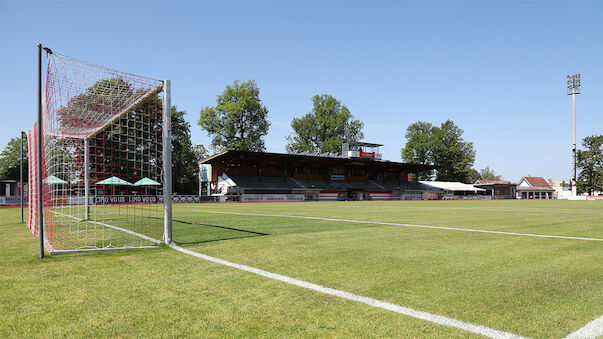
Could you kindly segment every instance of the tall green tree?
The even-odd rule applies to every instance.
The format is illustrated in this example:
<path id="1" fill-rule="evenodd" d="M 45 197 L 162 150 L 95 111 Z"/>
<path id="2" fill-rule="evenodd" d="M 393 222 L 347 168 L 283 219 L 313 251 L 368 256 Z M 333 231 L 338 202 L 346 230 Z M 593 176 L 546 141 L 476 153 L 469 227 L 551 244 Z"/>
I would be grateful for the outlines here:
<path id="1" fill-rule="evenodd" d="M 473 147 L 473 143 L 465 141 L 462 137 L 464 131 L 450 120 L 446 120 L 435 132 L 435 136 L 441 140 L 434 154 L 434 163 L 440 167 L 437 171 L 436 180 L 443 181 L 453 181 L 468 182 L 470 169 L 471 169 L 475 158 L 475 151 Z"/>
<path id="2" fill-rule="evenodd" d="M 262 105 L 259 95 L 259 89 L 253 79 L 242 83 L 237 80 L 232 85 L 228 85 L 222 94 L 217 97 L 216 106 L 212 107 L 207 106 L 201 109 L 200 116 L 198 123 L 212 138 L 211 147 L 214 151 L 233 150 L 264 151 L 265 147 L 263 138 L 267 135 L 270 124 L 267 119 L 268 109 Z"/>
<path id="3" fill-rule="evenodd" d="M 195 158 L 198 160 L 201 160 L 209 156 L 209 154 L 208 150 L 204 147 L 205 146 L 200 144 L 198 145 L 193 146 L 193 150 L 195 154 Z"/>
<path id="4" fill-rule="evenodd" d="M 407 140 L 405 147 L 401 151 L 402 159 L 407 162 L 422 164 L 434 164 L 434 153 L 439 147 L 439 141 L 435 136 L 434 127 L 430 122 L 418 121 L 408 126 L 406 132 L 405 137 Z M 435 171 L 425 171 L 417 174 L 417 180 L 430 180 L 434 178 Z"/>
<path id="5" fill-rule="evenodd" d="M 360 120 L 355 120 L 348 108 L 331 95 L 323 94 L 312 97 L 313 107 L 311 112 L 300 118 L 294 118 L 291 123 L 294 132 L 287 137 L 288 143 L 286 147 L 287 152 L 325 152 L 340 153 L 342 143 L 349 142 L 360 141 L 364 136 L 362 130 L 363 124 Z"/>
<path id="6" fill-rule="evenodd" d="M 176 106 L 171 106 L 172 124 L 172 179 L 173 191 L 179 194 L 197 194 L 198 190 L 198 161 L 207 156 L 207 152 L 203 145 L 199 145 L 193 146 L 190 134 L 190 125 L 185 118 L 186 112 L 178 110 Z"/>
<path id="7" fill-rule="evenodd" d="M 11 139 L 0 155 L 0 178 L 6 179 L 19 180 L 20 178 L 20 162 L 21 138 L 17 137 Z M 23 173 L 24 181 L 27 181 L 28 176 L 28 149 L 25 135 L 24 137 L 23 154 L 24 158 L 23 167 Z"/>
<path id="8" fill-rule="evenodd" d="M 577 156 L 577 167 L 580 171 L 578 176 L 577 189 L 581 192 L 587 192 L 588 194 L 592 194 L 596 191 L 603 192 L 603 135 L 593 135 L 583 139 L 582 144 L 585 150 L 579 150 Z"/>
<path id="9" fill-rule="evenodd" d="M 433 179 L 441 181 L 455 181 L 468 182 L 472 179 L 472 167 L 475 157 L 475 151 L 473 147 L 473 143 L 465 141 L 461 135 L 465 132 L 450 120 L 448 120 L 439 126 L 434 126 L 429 123 L 420 121 L 409 126 L 405 135 L 407 142 L 401 152 L 404 161 L 435 165 L 440 167 L 434 172 L 424 172 L 418 175 L 420 180 L 424 180 Z"/>

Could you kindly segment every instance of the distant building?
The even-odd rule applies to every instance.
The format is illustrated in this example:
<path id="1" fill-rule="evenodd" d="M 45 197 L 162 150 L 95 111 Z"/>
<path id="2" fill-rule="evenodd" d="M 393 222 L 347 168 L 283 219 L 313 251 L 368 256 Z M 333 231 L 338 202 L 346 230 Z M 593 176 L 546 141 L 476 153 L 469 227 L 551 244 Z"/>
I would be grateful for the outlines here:
<path id="1" fill-rule="evenodd" d="M 482 196 L 485 194 L 486 190 L 482 188 L 476 187 L 472 185 L 459 182 L 430 181 L 420 181 L 421 184 L 428 186 L 433 187 L 434 190 L 439 190 L 441 194 L 441 198 L 445 199 L 448 198 L 452 198 L 455 196 Z"/>
<path id="2" fill-rule="evenodd" d="M 517 197 L 521 199 L 556 199 L 555 191 L 547 181 L 542 177 L 523 177 L 517 186 Z"/>
<path id="3" fill-rule="evenodd" d="M 485 195 L 488 195 L 492 197 L 492 199 L 516 199 L 516 195 L 517 185 L 513 184 L 509 181 L 499 180 L 478 180 L 474 185 L 475 187 L 485 189 Z"/>
<path id="4" fill-rule="evenodd" d="M 553 182 L 551 185 L 554 190 L 557 197 L 557 199 L 561 199 L 566 200 L 570 199 L 571 195 L 571 187 L 567 184 L 565 182 L 561 182 L 557 181 L 559 182 Z"/>
<path id="5" fill-rule="evenodd" d="M 381 161 L 381 155 L 376 148 L 382 145 L 367 143 L 355 143 L 342 150 L 342 154 L 288 154 L 229 150 L 206 158 L 199 162 L 201 190 L 205 195 L 213 196 L 222 201 L 298 201 L 317 200 L 321 201 L 336 200 L 416 200 L 423 199 L 423 193 L 434 193 L 435 189 L 430 186 L 409 180 L 409 175 L 435 169 L 433 165 Z"/>
<path id="6" fill-rule="evenodd" d="M 20 194 L 19 189 L 18 182 L 14 180 L 0 179 L 0 205 L 20 205 Z"/>

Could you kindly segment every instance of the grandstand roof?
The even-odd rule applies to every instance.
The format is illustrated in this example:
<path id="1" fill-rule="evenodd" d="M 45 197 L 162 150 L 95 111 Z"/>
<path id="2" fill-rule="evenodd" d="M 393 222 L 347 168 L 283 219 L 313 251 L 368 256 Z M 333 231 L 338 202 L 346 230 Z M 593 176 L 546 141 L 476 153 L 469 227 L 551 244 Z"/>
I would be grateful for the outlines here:
<path id="1" fill-rule="evenodd" d="M 382 144 L 373 143 L 365 142 L 350 142 L 349 145 L 352 146 L 357 146 L 374 147 L 378 147 L 385 146 Z"/>
<path id="2" fill-rule="evenodd" d="M 338 156 L 299 154 L 271 153 L 234 150 L 229 150 L 210 156 L 198 162 L 201 164 L 211 164 L 221 162 L 231 162 L 237 160 L 244 160 L 248 162 L 263 163 L 273 163 L 278 162 L 296 166 L 310 165 L 319 166 L 356 166 L 360 167 L 365 166 L 370 168 L 400 170 L 412 173 L 435 169 L 438 166 L 423 164 L 419 164 L 384 161 L 377 161 L 370 159 L 351 159 Z"/>
<path id="3" fill-rule="evenodd" d="M 512 183 L 510 181 L 502 180 L 479 180 L 475 182 L 475 185 L 490 185 L 494 184 L 501 185 L 507 185 Z"/>

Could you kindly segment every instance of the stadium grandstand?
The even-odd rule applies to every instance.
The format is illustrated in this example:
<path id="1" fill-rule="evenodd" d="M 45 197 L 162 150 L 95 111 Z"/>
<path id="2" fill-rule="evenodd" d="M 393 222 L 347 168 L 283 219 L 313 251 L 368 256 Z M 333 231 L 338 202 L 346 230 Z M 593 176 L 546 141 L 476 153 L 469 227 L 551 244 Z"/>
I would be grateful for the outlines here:
<path id="1" fill-rule="evenodd" d="M 381 154 L 369 151 L 383 145 L 367 143 L 357 143 L 350 145 L 343 144 L 342 155 L 330 153 L 298 154 L 269 153 L 231 150 L 216 154 L 199 161 L 201 193 L 205 195 L 218 196 L 220 201 L 293 201 L 316 200 L 326 201 L 331 200 L 415 200 L 424 199 L 423 195 L 435 191 L 433 187 L 408 179 L 411 174 L 435 169 L 437 166 L 419 164 L 384 161 L 380 160 Z"/>

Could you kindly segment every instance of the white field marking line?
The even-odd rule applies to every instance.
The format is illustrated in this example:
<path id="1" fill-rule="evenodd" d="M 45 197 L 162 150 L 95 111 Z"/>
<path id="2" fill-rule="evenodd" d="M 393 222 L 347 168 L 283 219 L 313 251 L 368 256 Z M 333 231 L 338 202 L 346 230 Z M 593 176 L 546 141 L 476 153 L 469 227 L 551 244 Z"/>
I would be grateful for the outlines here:
<path id="1" fill-rule="evenodd" d="M 600 317 L 592 321 L 583 327 L 564 338 L 566 339 L 590 338 L 595 338 L 603 335 L 603 314 Z"/>
<path id="2" fill-rule="evenodd" d="M 162 242 L 161 241 L 136 232 L 119 227 L 107 224 L 89 220 L 88 220 L 84 222 L 88 222 L 104 226 L 118 230 L 141 238 L 158 244 Z M 50 212 L 70 218 L 80 221 L 84 221 L 84 219 L 79 218 L 69 215 L 54 211 L 50 211 Z"/>
<path id="3" fill-rule="evenodd" d="M 293 218 L 330 221 L 341 222 L 357 223 L 372 224 L 394 226 L 411 227 L 459 231 L 485 233 L 532 237 L 551 238 L 576 240 L 597 241 L 603 241 L 603 239 L 595 238 L 548 235 L 497 231 L 473 229 L 437 226 L 417 225 L 413 224 L 395 223 L 388 222 L 366 221 L 328 218 L 307 216 L 263 214 L 234 212 L 198 210 L 194 210 L 194 212 L 212 213 L 237 215 L 258 216 Z"/>
<path id="4" fill-rule="evenodd" d="M 585 213 L 598 214 L 603 213 L 603 210 L 599 210 L 561 209 L 553 209 L 531 208 L 526 208 L 522 209 L 518 208 L 515 209 L 511 208 L 503 208 L 481 207 L 472 208 L 460 207 L 445 207 L 423 206 L 377 206 L 373 208 L 384 209 L 431 209 L 454 210 L 465 210 L 478 211 L 482 210 L 487 211 L 512 211 L 527 212 L 550 213 L 561 212 L 578 213 Z"/>
<path id="5" fill-rule="evenodd" d="M 183 253 L 208 261 L 227 266 L 286 283 L 352 301 L 363 303 L 370 306 L 379 308 L 442 325 L 459 329 L 492 338 L 524 338 L 518 335 L 489 328 L 484 326 L 461 321 L 444 316 L 416 310 L 398 305 L 363 296 L 340 290 L 330 288 L 305 281 L 296 279 L 245 265 L 235 263 L 196 252 L 171 244 L 170 247 Z"/>

